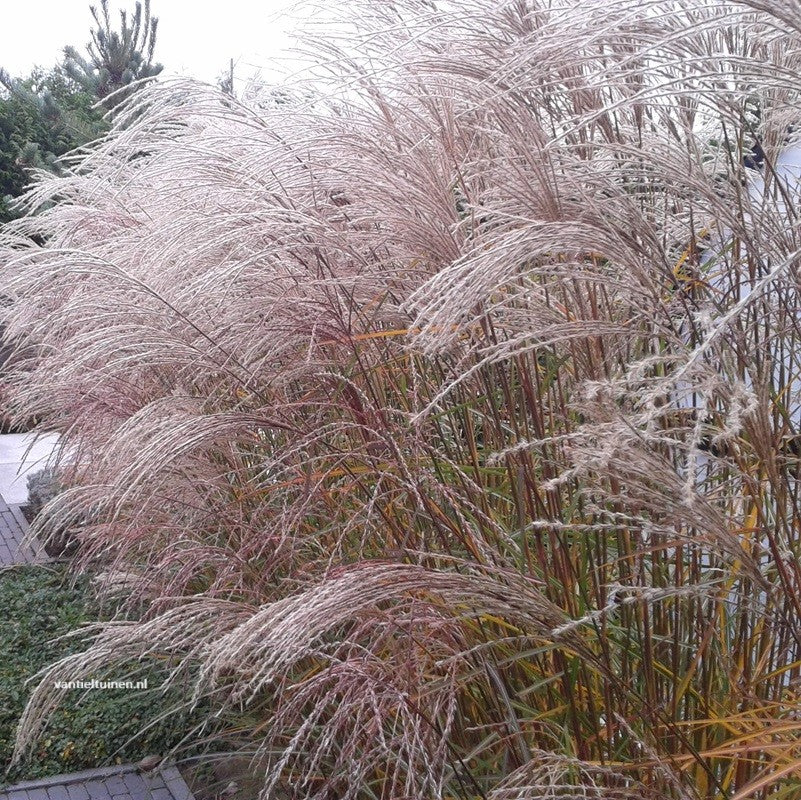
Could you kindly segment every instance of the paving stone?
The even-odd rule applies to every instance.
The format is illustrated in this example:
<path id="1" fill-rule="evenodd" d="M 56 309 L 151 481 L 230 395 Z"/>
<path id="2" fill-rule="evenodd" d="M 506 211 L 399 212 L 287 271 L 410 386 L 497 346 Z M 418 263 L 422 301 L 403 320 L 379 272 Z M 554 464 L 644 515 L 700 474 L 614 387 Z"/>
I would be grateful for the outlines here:
<path id="1" fill-rule="evenodd" d="M 138 773 L 128 772 L 122 776 L 123 780 L 128 792 L 135 797 L 139 795 L 144 795 L 147 789 L 145 781 Z"/>
<path id="2" fill-rule="evenodd" d="M 36 560 L 35 549 L 22 544 L 27 531 L 27 523 L 23 524 L 24 518 L 14 513 L 0 496 L 0 566 L 23 563 L 32 563 Z"/>
<path id="3" fill-rule="evenodd" d="M 194 800 L 178 770 L 174 767 L 167 767 L 160 770 L 165 783 L 175 800 Z"/>
<path id="4" fill-rule="evenodd" d="M 121 774 L 117 776 L 112 776 L 104 780 L 107 792 L 112 796 L 120 794 L 118 795 L 128 794 L 129 790 Z"/>
<path id="5" fill-rule="evenodd" d="M 66 786 L 62 785 L 58 786 L 48 787 L 47 792 L 48 800 L 70 800 Z"/>
<path id="6" fill-rule="evenodd" d="M 99 780 L 91 780 L 84 784 L 89 795 L 90 800 L 109 800 L 109 795 L 105 787 L 105 784 Z"/>
<path id="7" fill-rule="evenodd" d="M 150 790 L 161 789 L 165 789 L 167 788 L 165 783 L 160 772 L 153 775 L 149 776 L 147 782 L 147 786 Z"/>
<path id="8" fill-rule="evenodd" d="M 68 785 L 67 788 L 70 800 L 90 800 L 89 794 L 85 787 L 82 783 L 74 783 Z"/>

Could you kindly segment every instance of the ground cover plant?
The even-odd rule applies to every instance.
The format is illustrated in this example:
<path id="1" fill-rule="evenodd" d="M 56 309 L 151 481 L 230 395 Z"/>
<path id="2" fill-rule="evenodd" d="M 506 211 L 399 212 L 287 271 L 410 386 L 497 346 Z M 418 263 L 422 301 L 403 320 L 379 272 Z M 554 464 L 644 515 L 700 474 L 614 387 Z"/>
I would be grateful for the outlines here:
<path id="1" fill-rule="evenodd" d="M 103 763 L 130 763 L 153 753 L 165 752 L 182 740 L 185 730 L 192 723 L 185 715 L 173 716 L 138 735 L 159 701 L 167 672 L 158 662 L 139 665 L 136 680 L 148 680 L 148 690 L 91 690 L 82 703 L 66 703 L 51 718 L 47 728 L 27 759 L 6 773 L 12 758 L 17 723 L 33 687 L 28 681 L 39 671 L 60 658 L 82 650 L 86 644 L 85 637 L 67 635 L 108 616 L 96 604 L 89 580 L 84 577 L 74 582 L 64 565 L 53 566 L 17 567 L 0 572 L 0 605 L 3 615 L 0 638 L 0 758 L 3 773 L 0 782 L 30 779 L 99 766 Z M 120 670 L 115 679 L 130 680 L 130 675 Z M 70 690 L 70 698 L 78 699 L 81 690 Z"/>
<path id="2" fill-rule="evenodd" d="M 411 0 L 389 4 L 345 3 L 343 32 L 315 45 L 324 70 L 315 82 L 242 100 L 197 85 L 169 81 L 136 94 L 106 140 L 59 178 L 43 177 L 27 196 L 33 213 L 5 228 L 1 288 L 12 300 L 4 319 L 18 352 L 8 387 L 19 415 L 35 414 L 71 447 L 62 492 L 40 516 L 42 527 L 80 527 L 76 569 L 98 564 L 127 585 L 135 620 L 108 623 L 85 651 L 55 664 L 24 709 L 16 756 L 35 748 L 42 722 L 67 700 L 52 686 L 60 676 L 92 675 L 157 655 L 210 707 L 205 720 L 231 720 L 215 732 L 219 745 L 247 755 L 262 798 L 792 798 L 801 795 L 801 569 L 799 565 L 799 176 L 793 162 L 798 131 L 801 7 L 752 2 L 467 2 L 449 5 Z"/>

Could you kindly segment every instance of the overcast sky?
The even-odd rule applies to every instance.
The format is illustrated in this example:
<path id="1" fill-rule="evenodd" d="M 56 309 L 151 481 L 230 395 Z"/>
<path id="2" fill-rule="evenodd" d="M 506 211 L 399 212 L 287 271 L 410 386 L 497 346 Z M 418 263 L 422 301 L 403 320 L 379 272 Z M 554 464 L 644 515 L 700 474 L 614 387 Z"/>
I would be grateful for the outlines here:
<path id="1" fill-rule="evenodd" d="M 151 0 L 152 14 L 159 18 L 156 52 L 157 60 L 165 65 L 165 74 L 185 74 L 213 82 L 226 68 L 230 58 L 235 58 L 237 78 L 249 78 L 258 66 L 267 80 L 276 71 L 269 61 L 292 42 L 291 33 L 298 18 L 287 13 L 292 0 L 223 0 L 219 3 L 190 0 Z M 35 65 L 49 67 L 58 61 L 63 47 L 71 43 L 82 52 L 89 39 L 92 20 L 89 9 L 94 0 L 16 0 L 3 3 L 3 16 L 0 28 L 0 65 L 16 76 L 24 75 Z M 134 8 L 134 0 L 109 0 L 115 22 L 119 19 L 117 8 Z"/>

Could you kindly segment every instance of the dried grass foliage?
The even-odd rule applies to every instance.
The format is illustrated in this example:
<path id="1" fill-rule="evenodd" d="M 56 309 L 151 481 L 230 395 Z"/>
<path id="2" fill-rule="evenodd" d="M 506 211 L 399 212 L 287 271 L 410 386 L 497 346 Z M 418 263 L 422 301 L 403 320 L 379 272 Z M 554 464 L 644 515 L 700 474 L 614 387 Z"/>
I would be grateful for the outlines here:
<path id="1" fill-rule="evenodd" d="M 792 797 L 801 779 L 797 689 L 801 651 L 798 485 L 799 367 L 798 186 L 781 160 L 798 128 L 801 13 L 794 4 L 686 2 L 465 2 L 450 10 L 410 0 L 384 5 L 345 4 L 360 17 L 347 42 L 317 45 L 331 67 L 330 86 L 238 101 L 197 85 L 169 81 L 136 94 L 113 132 L 60 179 L 42 176 L 27 197 L 34 214 L 8 227 L 2 239 L 4 318 L 18 351 L 7 385 L 17 412 L 62 433 L 71 458 L 62 466 L 70 486 L 39 524 L 81 527 L 80 566 L 99 563 L 134 586 L 131 604 L 146 603 L 140 621 L 106 625 L 87 652 L 43 674 L 20 727 L 17 756 L 22 757 L 61 696 L 52 683 L 141 658 L 167 658 L 213 704 L 233 745 L 252 754 L 265 798 L 483 798 Z M 766 156 L 760 175 L 743 164 L 758 142 Z"/>

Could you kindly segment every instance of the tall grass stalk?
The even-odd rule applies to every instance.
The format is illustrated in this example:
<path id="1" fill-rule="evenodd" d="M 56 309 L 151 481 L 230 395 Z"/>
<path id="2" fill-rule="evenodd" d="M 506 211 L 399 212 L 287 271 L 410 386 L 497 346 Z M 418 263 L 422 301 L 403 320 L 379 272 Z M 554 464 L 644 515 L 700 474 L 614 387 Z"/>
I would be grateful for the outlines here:
<path id="1" fill-rule="evenodd" d="M 20 418 L 34 414 L 71 449 L 62 469 L 68 487 L 36 525 L 79 528 L 78 566 L 127 575 L 136 621 L 107 623 L 88 649 L 43 673 L 20 724 L 17 754 L 22 759 L 63 694 L 52 685 L 145 658 L 165 659 L 210 702 L 230 746 L 250 755 L 262 798 L 772 798 L 801 797 L 801 617 L 799 181 L 786 161 L 798 131 L 801 10 L 797 3 L 470 0 L 450 5 L 408 1 L 345 5 L 358 24 L 316 45 L 328 80 L 238 100 L 195 84 L 167 81 L 136 94 L 106 140 L 78 157 L 64 178 L 40 177 L 26 198 L 33 213 L 8 227 L 2 243 L 4 319 L 17 351 L 6 389 Z"/>

